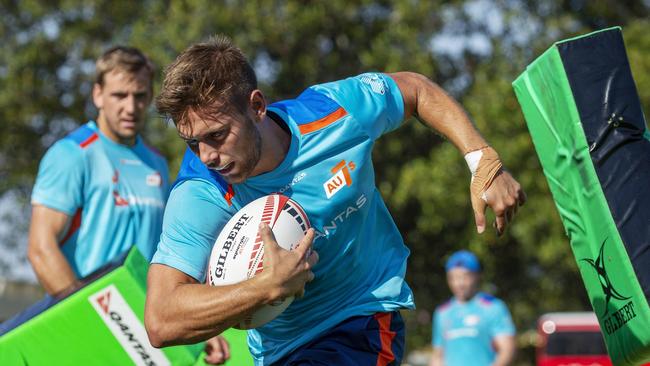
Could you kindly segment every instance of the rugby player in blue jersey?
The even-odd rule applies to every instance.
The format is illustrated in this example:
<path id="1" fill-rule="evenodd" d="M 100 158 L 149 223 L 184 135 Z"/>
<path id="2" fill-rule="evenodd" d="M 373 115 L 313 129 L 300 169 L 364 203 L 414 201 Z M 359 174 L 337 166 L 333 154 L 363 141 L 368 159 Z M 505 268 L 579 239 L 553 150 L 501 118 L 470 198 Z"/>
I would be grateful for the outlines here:
<path id="1" fill-rule="evenodd" d="M 158 240 L 169 184 L 167 163 L 161 155 L 144 143 L 139 134 L 144 126 L 146 111 L 152 98 L 154 65 L 137 49 L 126 47 L 115 47 L 106 51 L 96 62 L 96 74 L 92 97 L 98 112 L 97 120 L 87 122 L 50 147 L 41 161 L 32 196 L 33 209 L 30 230 L 28 256 L 40 282 L 48 293 L 57 294 L 73 286 L 79 279 L 88 275 L 135 244 L 145 257 L 151 258 Z"/>
<path id="2" fill-rule="evenodd" d="M 108 50 L 96 61 L 96 75 L 92 93 L 93 101 L 98 110 L 97 121 L 89 121 L 53 145 L 41 161 L 32 196 L 32 215 L 28 243 L 28 257 L 41 284 L 49 295 L 61 297 L 75 289 L 80 280 L 135 245 L 148 260 L 153 256 L 161 231 L 163 212 L 169 189 L 168 167 L 164 157 L 145 143 L 139 135 L 144 126 L 146 112 L 152 98 L 154 66 L 142 52 L 134 48 L 118 46 Z M 208 349 L 219 348 L 227 352 L 227 346 L 222 338 L 214 338 L 208 344 Z M 224 354 L 215 356 L 210 353 L 207 360 L 216 363 L 224 362 Z"/>
<path id="3" fill-rule="evenodd" d="M 496 228 L 501 233 L 526 198 L 518 183 L 503 169 L 497 154 L 482 138 L 460 106 L 439 87 L 422 75 L 406 72 L 390 74 L 369 73 L 306 88 L 297 98 L 269 104 L 257 86 L 256 76 L 242 52 L 226 37 L 220 36 L 188 48 L 167 68 L 161 93 L 155 101 L 160 112 L 171 118 L 188 146 L 177 182 L 173 186 L 165 213 L 161 239 L 149 271 L 145 323 L 152 345 L 159 346 L 187 343 L 211 337 L 236 324 L 262 306 L 294 294 L 299 296 L 277 319 L 248 333 L 249 347 L 257 365 L 392 365 L 401 363 L 404 347 L 404 327 L 399 310 L 414 308 L 412 292 L 404 280 L 408 251 L 376 188 L 371 156 L 374 141 L 414 115 L 445 136 L 466 156 L 473 177 L 470 190 L 478 232 L 485 231 L 485 207 L 490 206 L 496 214 Z M 214 240 L 230 217 L 250 201 L 278 191 L 302 205 L 313 225 L 297 249 L 291 252 L 280 249 L 267 225 L 260 228 L 265 245 L 264 270 L 256 277 L 234 285 L 213 288 L 204 283 L 206 266 Z"/>
<path id="4" fill-rule="evenodd" d="M 514 357 L 515 349 L 515 328 L 508 310 L 504 302 L 493 296 L 479 291 L 481 266 L 474 253 L 465 250 L 461 250 L 451 255 L 446 264 L 447 280 L 450 289 L 453 295 L 451 299 L 438 307 L 434 314 L 432 337 L 433 353 L 430 366 L 462 366 L 466 365 L 485 366 L 505 366 L 511 363 Z"/>

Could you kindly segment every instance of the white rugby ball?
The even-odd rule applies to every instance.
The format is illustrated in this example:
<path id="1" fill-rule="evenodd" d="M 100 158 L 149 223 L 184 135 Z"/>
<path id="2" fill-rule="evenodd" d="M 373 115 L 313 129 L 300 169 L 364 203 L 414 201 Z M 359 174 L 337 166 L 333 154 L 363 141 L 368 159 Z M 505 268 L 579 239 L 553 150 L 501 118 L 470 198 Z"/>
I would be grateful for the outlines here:
<path id="1" fill-rule="evenodd" d="M 287 250 L 295 249 L 310 227 L 308 218 L 301 206 L 287 197 L 279 194 L 272 194 L 253 201 L 242 208 L 226 223 L 215 242 L 208 264 L 207 282 L 213 286 L 218 286 L 234 284 L 250 278 L 263 270 L 264 245 L 259 232 L 259 226 L 261 222 L 268 224 L 272 230 L 278 245 Z M 293 300 L 293 296 L 280 302 L 264 306 L 240 323 L 236 328 L 245 329 L 256 328 L 272 320 L 288 307 Z"/>

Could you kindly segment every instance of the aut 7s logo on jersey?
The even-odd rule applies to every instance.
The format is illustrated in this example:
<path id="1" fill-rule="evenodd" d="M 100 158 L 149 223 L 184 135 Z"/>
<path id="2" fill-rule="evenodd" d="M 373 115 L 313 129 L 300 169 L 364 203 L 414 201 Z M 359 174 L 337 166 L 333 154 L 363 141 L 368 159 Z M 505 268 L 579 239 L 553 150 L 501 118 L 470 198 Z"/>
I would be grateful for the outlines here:
<path id="1" fill-rule="evenodd" d="M 346 164 L 346 160 L 341 160 L 336 166 L 331 169 L 331 172 L 335 175 L 323 184 L 327 199 L 329 199 L 344 187 L 352 185 L 352 180 L 350 172 L 354 170 L 356 166 L 352 161 Z"/>

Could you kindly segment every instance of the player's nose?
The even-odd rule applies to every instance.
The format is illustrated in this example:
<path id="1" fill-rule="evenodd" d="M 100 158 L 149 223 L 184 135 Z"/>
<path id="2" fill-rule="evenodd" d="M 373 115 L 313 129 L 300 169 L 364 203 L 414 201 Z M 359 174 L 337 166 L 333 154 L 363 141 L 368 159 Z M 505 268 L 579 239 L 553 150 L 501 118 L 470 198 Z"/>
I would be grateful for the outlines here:
<path id="1" fill-rule="evenodd" d="M 219 151 L 215 148 L 209 144 L 202 142 L 198 142 L 198 151 L 200 159 L 204 164 L 210 168 L 218 167 L 220 162 L 219 155 Z"/>

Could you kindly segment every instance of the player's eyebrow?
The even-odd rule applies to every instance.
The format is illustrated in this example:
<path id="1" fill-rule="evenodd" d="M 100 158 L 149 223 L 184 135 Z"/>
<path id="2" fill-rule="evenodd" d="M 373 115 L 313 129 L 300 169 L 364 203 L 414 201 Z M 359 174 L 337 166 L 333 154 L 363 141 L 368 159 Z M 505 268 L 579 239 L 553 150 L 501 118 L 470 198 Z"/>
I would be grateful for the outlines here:
<path id="1" fill-rule="evenodd" d="M 216 126 L 211 128 L 196 136 L 189 136 L 185 135 L 179 131 L 177 131 L 178 136 L 182 139 L 188 144 L 193 143 L 195 144 L 204 139 L 205 136 L 212 134 L 221 132 L 226 130 L 227 128 L 228 127 L 222 125 L 220 126 Z"/>

